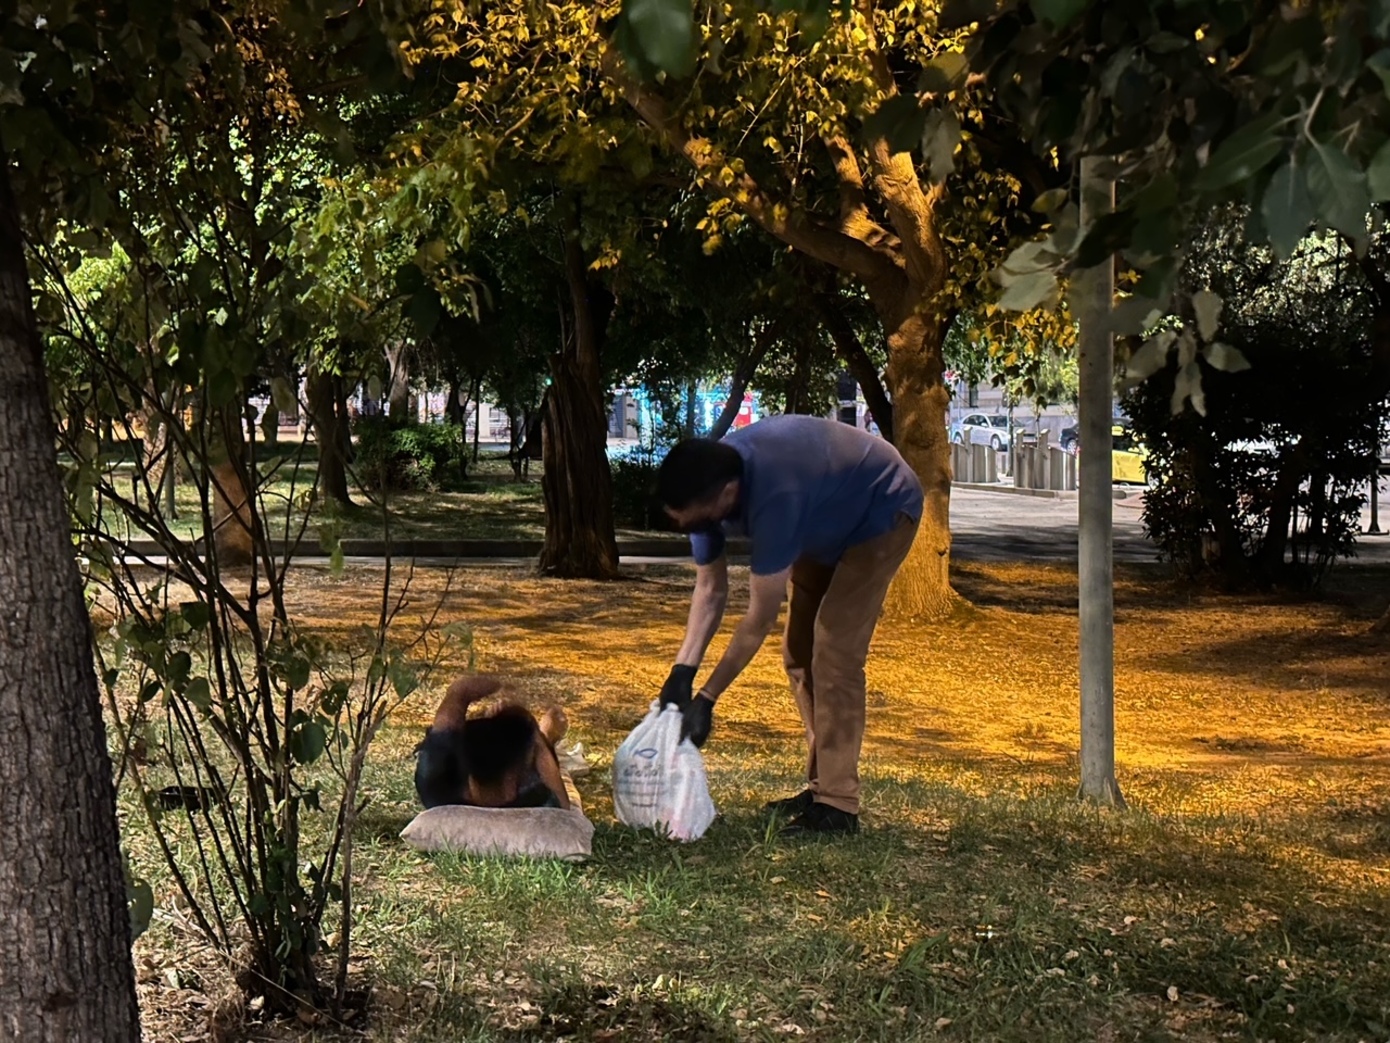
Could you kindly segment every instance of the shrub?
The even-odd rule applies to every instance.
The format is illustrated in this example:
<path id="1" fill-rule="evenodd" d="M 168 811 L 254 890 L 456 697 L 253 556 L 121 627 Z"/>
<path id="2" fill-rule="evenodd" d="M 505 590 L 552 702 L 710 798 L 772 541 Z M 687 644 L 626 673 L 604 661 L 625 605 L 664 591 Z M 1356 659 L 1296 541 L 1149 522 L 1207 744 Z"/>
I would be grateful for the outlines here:
<path id="1" fill-rule="evenodd" d="M 615 524 L 621 527 L 644 530 L 671 531 L 671 522 L 657 502 L 654 493 L 657 469 L 661 460 L 657 450 L 639 446 L 614 459 L 611 464 Z M 664 447 L 659 451 L 664 455 Z"/>
<path id="2" fill-rule="evenodd" d="M 1126 408 L 1149 453 L 1147 465 L 1155 486 L 1145 495 L 1144 528 L 1181 574 L 1210 574 L 1230 584 L 1316 584 L 1334 560 L 1352 554 L 1362 500 L 1359 491 L 1370 471 L 1378 413 L 1368 310 L 1340 254 L 1313 240 L 1292 260 L 1279 265 L 1264 251 L 1246 246 L 1232 230 L 1218 226 L 1195 245 L 1185 279 L 1190 288 L 1210 287 L 1224 298 L 1220 338 L 1243 352 L 1252 368 L 1238 373 L 1218 372 L 1200 361 L 1207 412 L 1171 412 L 1177 369 L 1175 361 L 1126 397 Z"/>
<path id="3" fill-rule="evenodd" d="M 356 441 L 356 477 L 364 488 L 374 492 L 391 491 L 432 490 L 466 475 L 466 452 L 462 428 L 455 424 L 402 424 L 383 417 L 358 418 L 354 430 Z"/>

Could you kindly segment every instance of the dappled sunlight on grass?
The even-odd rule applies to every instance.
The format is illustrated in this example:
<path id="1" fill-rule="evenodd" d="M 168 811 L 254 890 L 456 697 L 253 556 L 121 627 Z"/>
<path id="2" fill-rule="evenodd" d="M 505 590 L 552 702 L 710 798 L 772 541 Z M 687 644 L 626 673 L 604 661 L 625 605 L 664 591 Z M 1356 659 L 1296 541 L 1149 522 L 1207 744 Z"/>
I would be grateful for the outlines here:
<path id="1" fill-rule="evenodd" d="M 1371 1039 L 1390 1017 L 1390 724 L 1386 641 L 1364 636 L 1371 601 L 1336 593 L 1320 601 L 1224 597 L 1171 587 L 1157 572 L 1122 568 L 1117 585 L 1117 719 L 1119 779 L 1133 810 L 1119 815 L 1074 801 L 1077 703 L 1075 573 L 1061 567 L 973 564 L 957 570 L 957 584 L 977 607 L 940 626 L 883 623 L 870 661 L 863 834 L 834 843 L 791 843 L 774 837 L 759 812 L 763 801 L 801 788 L 803 739 L 773 641 L 721 703 L 705 757 L 721 817 L 699 843 L 679 846 L 614 825 L 605 772 L 613 749 L 655 696 L 682 635 L 691 571 L 656 565 L 609 584 L 543 581 L 520 569 L 480 567 L 415 572 L 400 627 L 407 635 L 442 604 L 437 622 L 471 629 L 478 668 L 497 672 L 532 706 L 561 703 L 596 769 L 579 784 L 596 829 L 594 858 L 580 866 L 418 855 L 395 838 L 415 812 L 411 751 L 470 647 L 458 640 L 440 670 L 392 716 L 369 761 L 370 806 L 359 828 L 362 963 L 379 985 L 372 1039 L 857 1039 Z M 379 567 L 351 567 L 340 577 L 308 564 L 291 573 L 291 613 L 314 632 L 339 640 L 375 615 Z M 739 607 L 746 574 L 736 570 L 733 606 Z"/>
<path id="2" fill-rule="evenodd" d="M 1390 648 L 1338 603 L 1260 601 L 1172 591 L 1145 572 L 1122 573 L 1117 592 L 1117 755 L 1128 799 L 1164 811 L 1292 812 L 1318 804 L 1390 764 L 1390 697 L 1386 679 Z M 1029 766 L 1066 766 L 1077 748 L 1077 630 L 1074 612 L 1037 612 L 1037 602 L 1057 604 L 1061 590 L 1075 590 L 1074 574 L 1057 566 L 976 564 L 957 582 L 981 609 L 956 622 L 932 626 L 883 622 L 868 667 L 869 730 L 864 755 L 881 771 L 915 773 L 939 758 L 965 765 L 994 762 L 1009 776 Z M 535 697 L 565 703 L 574 728 L 598 748 L 611 747 L 655 695 L 680 640 L 689 594 L 686 569 L 656 566 L 614 584 L 558 583 L 536 579 L 518 569 L 460 569 L 443 606 L 439 622 L 461 622 L 473 629 L 481 668 L 501 672 Z M 799 757 L 800 727 L 786 687 L 775 637 L 720 705 L 710 756 L 717 758 L 721 741 L 776 745 Z M 352 570 L 340 580 L 308 567 L 297 574 L 292 593 L 304 622 L 328 632 L 363 622 L 370 607 L 356 600 L 380 575 L 373 569 Z M 425 721 L 447 677 L 438 677 L 401 713 L 401 720 Z M 422 614 L 432 610 L 442 577 L 422 570 L 411 593 Z M 747 575 L 735 569 L 734 608 Z"/>

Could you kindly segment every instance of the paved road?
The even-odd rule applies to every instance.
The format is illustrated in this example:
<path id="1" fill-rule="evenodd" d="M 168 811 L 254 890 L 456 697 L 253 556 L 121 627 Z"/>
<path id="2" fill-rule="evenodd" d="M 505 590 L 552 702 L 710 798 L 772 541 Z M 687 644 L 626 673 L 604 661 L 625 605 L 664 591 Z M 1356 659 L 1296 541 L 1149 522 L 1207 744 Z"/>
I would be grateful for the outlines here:
<path id="1" fill-rule="evenodd" d="M 1078 502 L 1074 499 L 1058 499 L 958 488 L 951 493 L 952 557 L 974 560 L 1075 560 L 1078 535 Z M 1153 545 L 1144 537 L 1140 520 L 1141 501 L 1136 494 L 1114 502 L 1114 554 L 1116 561 L 1154 561 L 1157 556 Z"/>
<path id="2" fill-rule="evenodd" d="M 977 560 L 1076 560 L 1078 505 L 1076 499 L 1056 499 L 956 488 L 952 494 L 951 516 L 953 537 L 953 557 Z M 1114 554 L 1116 561 L 1154 561 L 1157 557 L 1155 549 L 1143 534 L 1141 521 L 1142 501 L 1141 490 L 1129 491 L 1126 498 L 1114 501 Z M 1357 561 L 1364 563 L 1390 563 L 1390 535 L 1363 535 L 1357 539 Z M 1380 479 L 1380 529 L 1390 532 L 1390 478 Z M 1368 505 L 1362 512 L 1361 532 L 1366 533 L 1372 516 Z"/>

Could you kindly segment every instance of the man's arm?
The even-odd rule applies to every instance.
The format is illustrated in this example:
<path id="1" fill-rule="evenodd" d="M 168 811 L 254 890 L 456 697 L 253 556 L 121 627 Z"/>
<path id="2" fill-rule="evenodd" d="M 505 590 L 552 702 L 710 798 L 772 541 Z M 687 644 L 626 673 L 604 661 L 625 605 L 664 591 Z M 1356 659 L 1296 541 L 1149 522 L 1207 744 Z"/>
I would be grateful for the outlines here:
<path id="1" fill-rule="evenodd" d="M 709 564 L 698 566 L 684 640 L 676 659 L 677 664 L 698 667 L 711 640 L 721 624 L 728 598 L 727 558 L 722 554 Z"/>
<path id="2" fill-rule="evenodd" d="M 755 655 L 776 623 L 779 611 L 785 597 L 791 569 L 787 568 L 772 574 L 751 576 L 748 612 L 736 627 L 729 644 L 719 662 L 707 681 L 700 689 L 700 693 L 712 700 L 716 699 L 727 689 Z"/>

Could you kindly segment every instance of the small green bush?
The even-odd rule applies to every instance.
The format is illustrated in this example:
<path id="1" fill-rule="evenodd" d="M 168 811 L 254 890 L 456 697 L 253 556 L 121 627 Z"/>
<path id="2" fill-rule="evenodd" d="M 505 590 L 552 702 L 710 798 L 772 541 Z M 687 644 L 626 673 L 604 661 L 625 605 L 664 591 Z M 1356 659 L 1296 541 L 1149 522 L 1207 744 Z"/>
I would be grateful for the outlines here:
<path id="1" fill-rule="evenodd" d="M 363 487 L 374 492 L 435 490 L 466 474 L 466 453 L 462 429 L 456 424 L 405 425 L 380 417 L 360 418 L 354 428 L 356 439 L 356 475 Z"/>
<path id="2" fill-rule="evenodd" d="M 654 492 L 659 459 L 655 452 L 644 448 L 637 448 L 612 460 L 611 467 L 615 524 L 622 528 L 663 531 L 670 530 L 671 524 L 656 501 Z"/>

